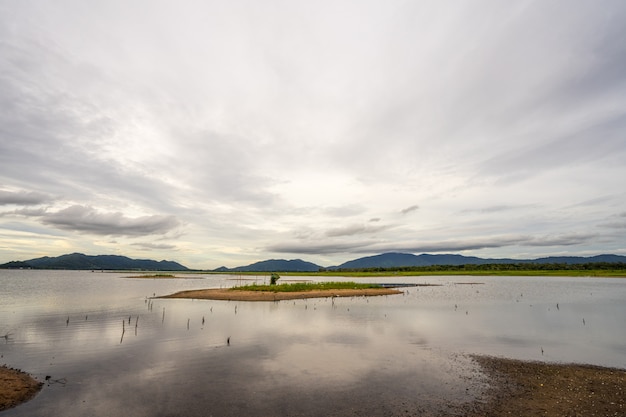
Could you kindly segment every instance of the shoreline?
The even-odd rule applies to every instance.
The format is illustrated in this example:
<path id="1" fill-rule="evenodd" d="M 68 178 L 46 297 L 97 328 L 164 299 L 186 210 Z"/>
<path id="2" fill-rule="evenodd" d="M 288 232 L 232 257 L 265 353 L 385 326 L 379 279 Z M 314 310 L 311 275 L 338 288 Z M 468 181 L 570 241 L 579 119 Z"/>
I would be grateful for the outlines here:
<path id="1" fill-rule="evenodd" d="M 173 294 L 156 297 L 154 298 L 172 298 L 195 299 L 220 300 L 233 301 L 274 301 L 316 298 L 341 297 L 368 296 L 376 296 L 401 294 L 402 292 L 396 289 L 386 288 L 348 289 L 333 289 L 290 292 L 256 291 L 248 291 L 229 288 L 222 289 L 212 289 L 190 290 L 177 292 Z"/>
<path id="2" fill-rule="evenodd" d="M 41 390 L 43 383 L 36 380 L 28 374 L 18 369 L 14 369 L 3 365 L 0 368 L 0 412 L 4 410 L 12 408 L 31 399 Z"/>

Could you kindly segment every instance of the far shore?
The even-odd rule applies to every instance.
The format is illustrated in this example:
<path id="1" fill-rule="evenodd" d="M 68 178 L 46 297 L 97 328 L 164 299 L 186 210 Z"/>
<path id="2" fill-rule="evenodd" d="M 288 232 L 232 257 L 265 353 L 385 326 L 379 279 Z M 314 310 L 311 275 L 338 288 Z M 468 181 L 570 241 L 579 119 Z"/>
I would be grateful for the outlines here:
<path id="1" fill-rule="evenodd" d="M 223 289 L 207 289 L 182 291 L 172 294 L 155 298 L 176 298 L 197 299 L 220 300 L 243 301 L 273 301 L 316 298 L 339 297 L 370 296 L 393 295 L 402 293 L 401 291 L 390 288 L 343 289 L 332 289 L 290 292 L 254 291 L 237 290 L 236 288 L 225 288 Z"/>
<path id="2" fill-rule="evenodd" d="M 201 279 L 202 277 L 193 276 L 189 275 L 185 276 L 178 276 L 171 274 L 162 274 L 156 273 L 158 274 L 152 274 L 132 275 L 126 276 L 123 278 L 140 279 Z"/>

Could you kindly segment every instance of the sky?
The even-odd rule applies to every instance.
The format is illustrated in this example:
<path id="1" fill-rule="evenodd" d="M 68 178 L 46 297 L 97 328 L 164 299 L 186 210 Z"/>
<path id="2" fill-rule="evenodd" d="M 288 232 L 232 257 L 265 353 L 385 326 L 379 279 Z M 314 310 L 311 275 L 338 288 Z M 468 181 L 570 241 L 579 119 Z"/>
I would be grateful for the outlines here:
<path id="1" fill-rule="evenodd" d="M 357 258 L 386 252 L 462 254 L 466 256 L 528 258 L 556 255 L 588 256 L 606 253 L 626 255 L 626 1 L 490 1 L 302 0 L 162 1 L 0 0 L 0 263 L 69 253 L 118 254 L 135 258 L 177 261 L 191 268 L 235 267 L 266 259 L 303 259 L 326 267 Z"/>

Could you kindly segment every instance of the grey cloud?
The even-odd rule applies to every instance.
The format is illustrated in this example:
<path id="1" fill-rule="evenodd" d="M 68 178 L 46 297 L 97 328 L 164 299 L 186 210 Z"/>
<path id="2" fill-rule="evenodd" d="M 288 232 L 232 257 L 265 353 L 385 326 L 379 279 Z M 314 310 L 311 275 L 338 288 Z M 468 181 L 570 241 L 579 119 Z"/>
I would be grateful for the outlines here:
<path id="1" fill-rule="evenodd" d="M 535 204 L 530 204 L 512 205 L 503 204 L 499 205 L 495 205 L 475 208 L 461 210 L 460 213 L 497 213 L 518 210 L 534 208 L 538 206 Z"/>
<path id="2" fill-rule="evenodd" d="M 623 219 L 626 218 L 626 212 L 623 212 L 609 217 L 607 221 L 599 224 L 598 226 L 603 228 L 616 229 L 626 229 L 626 220 Z"/>
<path id="3" fill-rule="evenodd" d="M 451 241 L 412 244 L 402 243 L 356 242 L 326 243 L 322 244 L 316 243 L 307 244 L 300 242 L 291 244 L 287 243 L 271 246 L 266 249 L 271 251 L 283 253 L 312 254 L 329 254 L 339 252 L 370 253 L 393 252 L 422 253 L 430 253 L 453 252 L 516 246 L 538 247 L 553 246 L 568 246 L 582 244 L 590 241 L 597 235 L 587 234 L 571 234 L 573 235 L 549 236 L 529 236 L 525 235 L 507 236 L 498 236 L 482 239 L 462 239 Z"/>
<path id="4" fill-rule="evenodd" d="M 111 213 L 105 213 L 99 212 L 92 207 L 75 205 L 54 213 L 48 214 L 41 219 L 43 223 L 60 229 L 104 235 L 135 236 L 142 236 L 156 234 L 163 234 L 178 227 L 180 224 L 179 220 L 173 215 L 158 215 L 146 216 L 135 218 L 130 218 L 119 212 Z"/>
<path id="5" fill-rule="evenodd" d="M 334 207 L 325 207 L 322 211 L 323 213 L 333 217 L 348 217 L 357 215 L 361 214 L 367 210 L 364 206 L 357 204 L 351 204 L 347 205 Z"/>
<path id="6" fill-rule="evenodd" d="M 384 245 L 379 245 L 372 248 L 378 251 L 383 250 L 387 251 L 416 252 L 448 252 L 474 250 L 515 246 L 536 247 L 561 246 L 569 246 L 581 244 L 588 242 L 596 236 L 591 234 L 583 235 L 574 234 L 572 235 L 548 236 L 529 236 L 525 235 L 509 236 L 498 236 L 482 239 L 462 239 L 453 241 L 449 241 L 411 245 L 400 245 L 396 244 Z"/>
<path id="7" fill-rule="evenodd" d="M 7 212 L 0 212 L 0 215 L 8 215 L 6 214 L 17 215 L 27 217 L 40 217 L 46 214 L 48 209 L 44 208 L 23 208 Z"/>
<path id="8" fill-rule="evenodd" d="M 410 206 L 401 210 L 400 212 L 403 214 L 407 214 L 411 212 L 415 211 L 419 209 L 419 206 L 417 205 L 413 205 L 411 206 Z"/>
<path id="9" fill-rule="evenodd" d="M 176 245 L 166 244 L 158 244 L 147 242 L 137 242 L 139 243 L 134 243 L 130 245 L 134 246 L 147 250 L 155 249 L 158 250 L 173 250 L 177 249 Z"/>
<path id="10" fill-rule="evenodd" d="M 305 243 L 300 242 L 296 243 L 281 243 L 270 245 L 263 249 L 272 252 L 298 254 L 333 254 L 347 252 L 352 252 L 359 249 L 359 248 L 368 246 L 368 243 L 360 242 L 325 243 Z"/>
<path id="11" fill-rule="evenodd" d="M 600 224 L 599 226 L 604 228 L 615 229 L 626 229 L 626 221 L 624 222 L 608 222 Z"/>
<path id="12" fill-rule="evenodd" d="M 573 133 L 562 133 L 555 137 L 546 137 L 544 141 L 500 154 L 490 158 L 482 163 L 483 174 L 496 175 L 500 177 L 506 182 L 513 182 L 539 174 L 547 170 L 551 170 L 566 165 L 571 165 L 609 158 L 615 158 L 626 153 L 626 137 L 623 133 L 626 128 L 626 115 L 620 115 L 609 120 L 597 122 L 593 125 Z M 603 138 L 599 142 L 598 137 Z"/>
<path id="13" fill-rule="evenodd" d="M 369 219 L 369 222 L 378 222 L 382 219 L 377 217 L 375 218 L 373 218 Z"/>
<path id="14" fill-rule="evenodd" d="M 392 226 L 384 225 L 379 225 L 375 226 L 367 225 L 355 224 L 342 227 L 334 228 L 326 231 L 325 235 L 329 237 L 349 236 L 354 235 L 366 234 L 370 234 L 385 230 L 390 228 Z"/>
<path id="15" fill-rule="evenodd" d="M 30 191 L 12 191 L 0 190 L 0 205 L 36 205 L 43 204 L 53 201 L 52 197 L 42 193 Z"/>

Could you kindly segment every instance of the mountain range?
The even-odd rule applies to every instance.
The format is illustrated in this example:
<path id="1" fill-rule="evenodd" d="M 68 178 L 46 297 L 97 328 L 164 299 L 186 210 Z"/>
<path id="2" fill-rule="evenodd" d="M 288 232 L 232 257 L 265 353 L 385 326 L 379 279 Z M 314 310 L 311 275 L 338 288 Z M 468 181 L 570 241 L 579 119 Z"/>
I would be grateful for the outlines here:
<path id="1" fill-rule="evenodd" d="M 188 268 L 176 262 L 163 260 L 159 261 L 144 259 L 132 259 L 124 256 L 114 255 L 101 255 L 91 256 L 79 253 L 74 253 L 55 257 L 44 257 L 23 261 L 14 261 L 1 265 L 0 268 L 9 269 L 16 269 L 20 268 L 27 269 L 57 269 L 80 270 L 141 270 L 164 271 L 186 271 Z"/>
<path id="2" fill-rule="evenodd" d="M 523 263 L 546 264 L 622 263 L 626 264 L 626 256 L 607 254 L 588 257 L 568 256 L 546 257 L 533 259 L 487 258 L 471 257 L 455 254 L 443 254 L 439 255 L 427 254 L 416 255 L 407 253 L 396 253 L 392 252 L 350 260 L 337 266 L 325 267 L 299 259 L 288 260 L 282 259 L 271 259 L 233 268 L 222 267 L 212 270 L 212 272 L 314 272 L 321 270 L 336 270 L 378 268 L 424 267 L 438 265 L 447 266 L 493 264 L 518 264 Z M 13 261 L 0 265 L 0 268 L 49 269 L 94 270 L 133 270 L 186 271 L 188 268 L 176 262 L 163 260 L 159 261 L 144 259 L 132 259 L 124 256 L 114 255 L 103 255 L 91 256 L 78 253 L 74 253 L 55 257 L 44 257 L 23 261 Z"/>
<path id="3" fill-rule="evenodd" d="M 554 263 L 577 264 L 605 262 L 603 263 L 626 263 L 626 256 L 608 254 L 589 257 L 566 256 L 554 257 L 546 257 L 534 259 L 518 259 L 502 258 L 498 259 L 471 257 L 455 254 L 443 254 L 439 255 L 427 254 L 416 255 L 407 253 L 396 253 L 392 252 L 350 260 L 337 266 L 323 267 L 300 259 L 288 260 L 280 260 L 272 259 L 234 268 L 219 267 L 214 272 L 261 272 L 268 271 L 291 272 L 312 272 L 322 270 L 336 270 L 378 268 L 388 268 L 413 267 L 442 265 L 446 266 L 492 264 L 514 264 L 524 263 L 547 264 Z"/>

